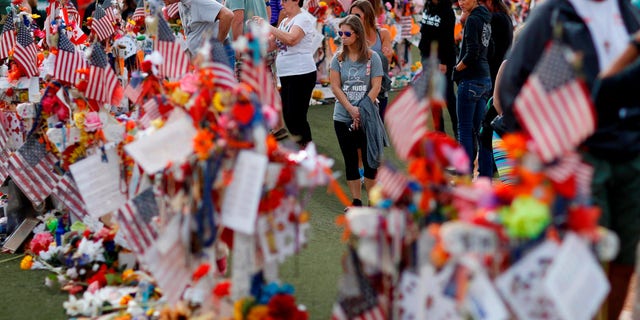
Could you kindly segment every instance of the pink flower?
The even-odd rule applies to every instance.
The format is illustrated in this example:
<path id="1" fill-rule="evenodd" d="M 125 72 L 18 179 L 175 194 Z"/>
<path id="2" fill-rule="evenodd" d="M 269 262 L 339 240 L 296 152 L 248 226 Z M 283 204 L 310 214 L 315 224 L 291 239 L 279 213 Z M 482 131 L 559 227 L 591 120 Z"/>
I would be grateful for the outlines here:
<path id="1" fill-rule="evenodd" d="M 33 253 L 37 255 L 42 251 L 46 251 L 54 240 L 53 236 L 48 232 L 41 232 L 37 234 L 36 234 L 30 243 L 29 248 L 29 250 Z"/>

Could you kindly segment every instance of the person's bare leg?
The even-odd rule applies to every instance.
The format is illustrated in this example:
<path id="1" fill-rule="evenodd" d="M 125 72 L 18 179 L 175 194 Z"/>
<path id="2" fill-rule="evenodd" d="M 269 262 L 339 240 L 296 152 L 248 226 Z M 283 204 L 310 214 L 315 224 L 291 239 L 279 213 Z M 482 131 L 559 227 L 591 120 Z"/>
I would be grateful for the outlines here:
<path id="1" fill-rule="evenodd" d="M 609 263 L 608 276 L 611 285 L 611 289 L 607 301 L 607 313 L 608 315 L 607 319 L 617 320 L 623 308 L 630 282 L 634 269 L 633 265 L 628 265 L 613 263 Z"/>

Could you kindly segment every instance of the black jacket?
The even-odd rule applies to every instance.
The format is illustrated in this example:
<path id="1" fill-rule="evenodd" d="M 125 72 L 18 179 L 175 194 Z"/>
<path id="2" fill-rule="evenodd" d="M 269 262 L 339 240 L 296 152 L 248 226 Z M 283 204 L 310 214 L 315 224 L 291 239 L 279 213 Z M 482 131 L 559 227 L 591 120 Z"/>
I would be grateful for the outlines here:
<path id="1" fill-rule="evenodd" d="M 492 47 L 491 53 L 488 59 L 492 82 L 495 88 L 495 80 L 499 68 L 506 55 L 507 51 L 511 46 L 513 38 L 513 24 L 511 19 L 505 12 L 493 12 L 491 20 L 491 32 L 493 48 Z"/>
<path id="2" fill-rule="evenodd" d="M 431 44 L 435 40 L 438 44 L 438 57 L 442 64 L 452 67 L 455 63 L 455 44 L 454 37 L 455 15 L 449 1 L 442 0 L 446 5 L 425 5 L 421 19 L 421 38 L 419 47 L 422 59 L 428 58 L 430 54 Z"/>
<path id="3" fill-rule="evenodd" d="M 491 37 L 491 14 L 485 6 L 479 6 L 472 10 L 467 19 L 464 27 L 463 38 L 458 62 L 463 61 L 466 67 L 463 71 L 455 71 L 453 76 L 456 81 L 464 79 L 477 79 L 490 76 L 488 61 L 488 54 Z"/>
<path id="4" fill-rule="evenodd" d="M 513 104 L 521 88 L 533 70 L 542 54 L 547 43 L 553 39 L 553 30 L 556 25 L 562 25 L 562 32 L 559 40 L 574 50 L 583 54 L 582 75 L 589 89 L 592 89 L 600 69 L 597 54 L 588 28 L 568 0 L 555 0 L 543 2 L 532 11 L 523 30 L 519 36 L 519 40 L 513 47 L 510 53 L 501 79 L 499 97 L 504 113 L 504 123 L 511 130 L 517 130 L 518 126 L 513 111 Z M 585 146 L 589 152 L 596 156 L 612 160 L 623 160 L 632 158 L 640 154 L 640 122 L 632 123 L 619 117 L 616 111 L 606 106 L 606 102 L 600 102 L 596 109 L 598 115 L 596 132 L 585 142 Z M 623 21 L 629 33 L 633 33 L 640 28 L 640 17 L 635 7 L 625 0 L 618 0 Z M 640 107 L 640 98 L 634 103 Z"/>

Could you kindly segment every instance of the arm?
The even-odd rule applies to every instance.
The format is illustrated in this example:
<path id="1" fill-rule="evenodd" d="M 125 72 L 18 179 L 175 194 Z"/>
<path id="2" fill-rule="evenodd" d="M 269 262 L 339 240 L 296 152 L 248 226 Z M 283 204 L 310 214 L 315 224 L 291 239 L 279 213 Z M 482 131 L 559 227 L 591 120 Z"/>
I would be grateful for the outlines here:
<path id="1" fill-rule="evenodd" d="M 305 34 L 301 27 L 297 25 L 294 25 L 289 32 L 285 31 L 269 25 L 269 26 L 272 35 L 273 34 L 275 38 L 284 44 L 288 46 L 294 46 L 298 44 L 303 38 Z"/>
<path id="2" fill-rule="evenodd" d="M 383 55 L 387 58 L 388 61 L 391 61 L 393 54 L 391 35 L 389 31 L 385 28 L 380 28 L 379 30 L 381 39 L 382 51 Z"/>
<path id="3" fill-rule="evenodd" d="M 630 43 L 620 56 L 614 61 L 610 67 L 602 72 L 599 76 L 605 78 L 610 77 L 617 73 L 621 71 L 639 57 L 640 53 L 640 47 Z M 640 42 L 640 32 L 636 32 L 632 37 L 631 40 L 638 42 Z"/>
<path id="4" fill-rule="evenodd" d="M 375 102 L 380 91 L 381 87 L 382 80 L 382 76 L 371 77 L 371 89 L 368 94 L 369 98 L 373 101 Z"/>
<path id="5" fill-rule="evenodd" d="M 467 66 L 475 64 L 479 60 L 480 54 L 481 39 L 479 37 L 480 34 L 479 29 L 482 23 L 475 18 L 470 16 L 467 20 L 464 26 L 465 30 L 463 34 L 463 43 L 466 48 L 465 56 L 461 57 L 460 62 L 455 66 L 456 71 L 461 71 L 467 68 Z"/>
<path id="6" fill-rule="evenodd" d="M 238 10 L 233 10 L 233 17 L 231 23 L 231 27 L 232 37 L 234 41 L 241 35 L 243 35 L 244 31 L 244 9 L 236 9 Z"/>
<path id="7" fill-rule="evenodd" d="M 500 89 L 500 83 L 499 83 L 503 73 L 506 60 L 504 60 L 501 64 L 497 72 L 495 83 L 495 86 L 493 96 L 493 104 L 498 114 L 502 114 L 503 112 L 498 94 L 498 93 Z"/>
<path id="8" fill-rule="evenodd" d="M 370 71 L 371 77 L 370 83 L 371 89 L 370 87 L 368 95 L 374 103 L 377 97 L 380 92 L 381 88 L 383 72 L 381 59 L 377 53 L 371 50 L 370 51 L 370 55 L 371 53 L 370 60 L 371 66 Z"/>
<path id="9" fill-rule="evenodd" d="M 217 37 L 220 42 L 224 41 L 228 34 L 234 17 L 234 13 L 226 7 L 222 7 L 217 17 L 219 21 L 219 29 Z"/>
<path id="10" fill-rule="evenodd" d="M 331 69 L 330 72 L 330 80 L 332 92 L 343 107 L 347 110 L 354 120 L 355 125 L 357 126 L 357 120 L 359 120 L 359 109 L 351 104 L 346 95 L 342 90 L 342 86 L 341 75 L 339 70 Z"/>

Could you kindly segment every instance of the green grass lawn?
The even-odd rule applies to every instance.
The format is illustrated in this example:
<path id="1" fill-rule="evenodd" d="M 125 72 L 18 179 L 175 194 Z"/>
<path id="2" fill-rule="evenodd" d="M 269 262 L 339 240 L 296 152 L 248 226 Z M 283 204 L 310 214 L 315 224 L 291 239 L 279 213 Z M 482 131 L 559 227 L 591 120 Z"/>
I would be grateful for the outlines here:
<path id="1" fill-rule="evenodd" d="M 325 188 L 315 189 L 305 208 L 311 213 L 312 233 L 309 244 L 300 254 L 285 261 L 280 270 L 281 279 L 294 285 L 298 302 L 305 305 L 310 312 L 311 319 L 329 319 L 332 305 L 335 300 L 338 277 L 341 273 L 341 257 L 346 247 L 340 241 L 341 230 L 335 225 L 335 218 L 343 212 L 344 207 L 335 196 L 328 194 Z M 20 258 L 11 261 L 0 263 L 0 320 L 66 319 L 62 305 L 67 298 L 67 294 L 44 287 L 44 281 L 47 271 L 23 271 L 19 269 Z M 344 172 L 344 164 L 333 127 L 333 105 L 317 105 L 310 107 L 308 118 L 311 124 L 313 139 L 320 153 L 335 159 L 334 171 Z M 405 167 L 395 156 L 392 148 L 385 148 L 385 159 L 397 167 Z M 0 261 L 17 256 L 15 255 L 0 254 Z M 344 178 L 338 178 L 346 193 L 348 192 Z"/>

